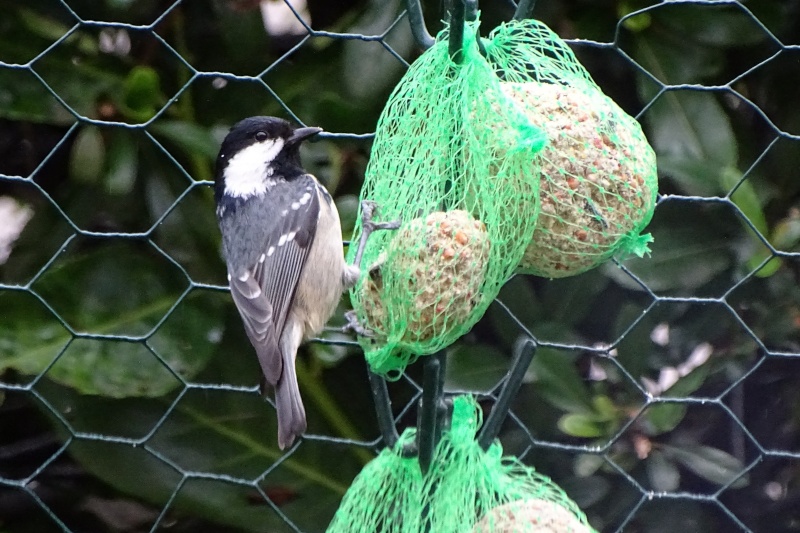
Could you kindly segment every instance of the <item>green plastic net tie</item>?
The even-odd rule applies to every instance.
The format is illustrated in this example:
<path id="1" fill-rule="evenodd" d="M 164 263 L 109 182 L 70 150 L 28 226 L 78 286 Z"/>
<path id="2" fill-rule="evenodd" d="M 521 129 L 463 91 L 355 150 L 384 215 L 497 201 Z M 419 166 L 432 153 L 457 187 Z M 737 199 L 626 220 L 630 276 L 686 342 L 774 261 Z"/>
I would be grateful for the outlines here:
<path id="1" fill-rule="evenodd" d="M 619 259 L 629 255 L 635 255 L 641 258 L 651 253 L 649 246 L 654 240 L 650 233 L 640 235 L 634 231 L 627 234 L 623 237 L 619 246 Z"/>

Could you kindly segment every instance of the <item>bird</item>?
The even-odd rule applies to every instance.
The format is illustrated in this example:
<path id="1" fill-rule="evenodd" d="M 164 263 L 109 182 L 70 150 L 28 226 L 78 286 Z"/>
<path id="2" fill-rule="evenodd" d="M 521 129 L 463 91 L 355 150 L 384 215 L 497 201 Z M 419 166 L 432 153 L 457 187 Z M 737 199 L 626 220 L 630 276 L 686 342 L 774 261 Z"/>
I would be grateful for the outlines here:
<path id="1" fill-rule="evenodd" d="M 222 236 L 222 251 L 226 263 L 232 299 L 241 316 L 246 334 L 255 350 L 265 382 L 274 388 L 278 427 L 278 444 L 281 450 L 292 445 L 307 429 L 306 414 L 299 389 L 295 367 L 296 354 L 303 341 L 319 334 L 336 309 L 342 293 L 356 284 L 361 269 L 347 263 L 344 256 L 340 219 L 333 198 L 322 184 L 302 167 L 299 151 L 302 142 L 323 131 L 317 127 L 297 127 L 278 117 L 255 116 L 243 119 L 232 126 L 222 143 L 216 162 L 214 191 L 217 218 Z"/>

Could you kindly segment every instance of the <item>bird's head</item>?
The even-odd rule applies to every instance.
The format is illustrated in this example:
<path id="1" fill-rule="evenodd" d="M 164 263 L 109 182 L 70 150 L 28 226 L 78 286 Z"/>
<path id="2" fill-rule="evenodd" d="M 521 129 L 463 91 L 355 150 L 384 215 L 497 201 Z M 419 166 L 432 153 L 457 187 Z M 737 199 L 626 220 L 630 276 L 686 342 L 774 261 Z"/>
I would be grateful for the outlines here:
<path id="1" fill-rule="evenodd" d="M 299 146 L 302 141 L 322 131 L 316 127 L 294 127 L 288 122 L 280 118 L 259 116 L 247 118 L 235 124 L 223 141 L 217 160 L 216 169 L 216 193 L 218 201 L 223 196 L 242 199 L 265 194 L 278 180 L 286 180 L 303 173 L 299 159 Z"/>

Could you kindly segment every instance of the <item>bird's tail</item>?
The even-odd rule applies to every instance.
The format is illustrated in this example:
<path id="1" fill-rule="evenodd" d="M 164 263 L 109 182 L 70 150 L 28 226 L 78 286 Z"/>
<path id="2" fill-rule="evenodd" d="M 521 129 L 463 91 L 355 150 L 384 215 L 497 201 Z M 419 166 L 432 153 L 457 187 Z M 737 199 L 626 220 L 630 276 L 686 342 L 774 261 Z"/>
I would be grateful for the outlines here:
<path id="1" fill-rule="evenodd" d="M 278 423 L 278 442 L 280 449 L 284 449 L 292 444 L 297 437 L 305 433 L 307 426 L 305 410 L 300 393 L 295 368 L 295 362 L 296 352 L 302 338 L 302 331 L 292 331 L 299 328 L 292 328 L 293 324 L 287 323 L 286 334 L 282 340 L 281 347 L 283 362 L 283 369 L 275 389 L 275 400 Z"/>
<path id="2" fill-rule="evenodd" d="M 276 387 L 276 406 L 278 422 L 278 442 L 280 449 L 284 449 L 292 444 L 297 436 L 304 434 L 307 427 L 306 416 L 298 385 L 293 362 L 284 365 L 284 370 L 281 378 Z"/>

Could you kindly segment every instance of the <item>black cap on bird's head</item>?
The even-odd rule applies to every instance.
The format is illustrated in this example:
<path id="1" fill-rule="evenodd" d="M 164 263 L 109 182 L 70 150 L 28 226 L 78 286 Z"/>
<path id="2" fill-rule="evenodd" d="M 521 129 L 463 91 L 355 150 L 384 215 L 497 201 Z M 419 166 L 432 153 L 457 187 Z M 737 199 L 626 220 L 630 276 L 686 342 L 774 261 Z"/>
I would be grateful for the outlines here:
<path id="1" fill-rule="evenodd" d="M 241 197 L 246 197 L 258 194 L 264 189 L 263 184 L 269 179 L 289 179 L 304 172 L 300 166 L 299 147 L 302 141 L 322 131 L 316 127 L 293 127 L 288 121 L 275 117 L 257 116 L 244 119 L 234 125 L 222 143 L 216 165 L 216 190 L 218 199 L 225 194 Z"/>

